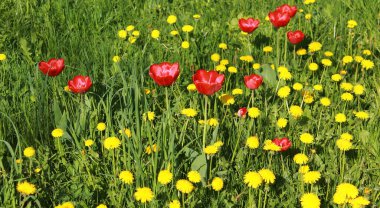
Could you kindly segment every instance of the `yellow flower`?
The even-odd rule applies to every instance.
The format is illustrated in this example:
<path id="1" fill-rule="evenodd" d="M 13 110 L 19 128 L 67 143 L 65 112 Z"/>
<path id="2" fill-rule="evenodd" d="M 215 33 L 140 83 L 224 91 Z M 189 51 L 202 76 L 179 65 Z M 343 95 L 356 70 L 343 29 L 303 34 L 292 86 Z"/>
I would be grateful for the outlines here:
<path id="1" fill-rule="evenodd" d="M 23 152 L 24 156 L 29 158 L 34 156 L 35 154 L 35 149 L 32 147 L 28 147 L 26 148 L 25 148 Z"/>
<path id="2" fill-rule="evenodd" d="M 356 27 L 358 25 L 356 21 L 354 20 L 349 20 L 347 23 L 347 27 L 351 29 Z"/>
<path id="3" fill-rule="evenodd" d="M 280 128 L 285 128 L 287 126 L 288 120 L 284 118 L 279 118 L 277 121 L 277 126 Z"/>
<path id="4" fill-rule="evenodd" d="M 185 25 L 182 27 L 182 31 L 185 32 L 192 32 L 194 28 L 192 27 L 194 26 L 189 25 Z"/>
<path id="5" fill-rule="evenodd" d="M 302 108 L 300 106 L 292 105 L 289 110 L 291 116 L 295 118 L 298 118 L 302 116 L 303 112 Z"/>
<path id="6" fill-rule="evenodd" d="M 324 97 L 320 99 L 320 103 L 324 106 L 327 107 L 331 105 L 331 102 L 329 98 L 325 97 Z"/>
<path id="7" fill-rule="evenodd" d="M 218 191 L 220 191 L 222 189 L 224 185 L 223 180 L 219 177 L 215 177 L 212 181 L 211 185 L 212 185 L 213 190 Z"/>
<path id="8" fill-rule="evenodd" d="M 130 184 L 129 185 L 133 183 L 134 179 L 133 173 L 127 170 L 123 171 L 121 171 L 119 175 L 119 179 L 126 184 Z"/>
<path id="9" fill-rule="evenodd" d="M 341 95 L 341 100 L 346 101 L 352 101 L 353 99 L 353 95 L 350 93 L 346 92 Z"/>
<path id="10" fill-rule="evenodd" d="M 71 202 L 65 202 L 60 205 L 54 207 L 56 208 L 73 208 L 76 206 Z"/>
<path id="11" fill-rule="evenodd" d="M 133 25 L 129 25 L 126 27 L 126 31 L 131 32 L 129 31 L 133 31 L 135 27 Z"/>
<path id="12" fill-rule="evenodd" d="M 106 208 L 108 207 L 104 204 L 100 204 L 95 208 Z"/>
<path id="13" fill-rule="evenodd" d="M 270 46 L 266 46 L 263 48 L 263 52 L 268 53 L 273 51 L 273 48 Z"/>
<path id="14" fill-rule="evenodd" d="M 267 151 L 280 151 L 281 149 L 281 147 L 277 145 L 270 140 L 265 140 L 264 143 L 264 145 L 263 149 Z"/>
<path id="15" fill-rule="evenodd" d="M 313 89 L 317 91 L 321 91 L 323 88 L 324 87 L 320 84 L 317 84 L 313 86 Z"/>
<path id="16" fill-rule="evenodd" d="M 296 53 L 298 56 L 302 56 L 307 54 L 307 50 L 302 48 L 301 48 L 297 50 Z"/>
<path id="17" fill-rule="evenodd" d="M 147 146 L 145 149 L 145 153 L 149 155 L 150 154 L 153 152 L 151 151 L 156 152 L 157 152 L 157 146 L 158 145 L 154 144 L 151 146 Z"/>
<path id="18" fill-rule="evenodd" d="M 323 54 L 327 57 L 332 57 L 334 55 L 333 52 L 329 51 L 327 51 Z"/>
<path id="19" fill-rule="evenodd" d="M 235 103 L 235 100 L 233 96 L 231 95 L 225 94 L 223 94 L 219 96 L 219 98 L 223 104 L 224 105 L 230 105 Z"/>
<path id="20" fill-rule="evenodd" d="M 144 188 L 137 188 L 136 192 L 134 194 L 134 199 L 135 197 L 136 201 L 141 201 L 139 202 L 144 203 L 152 201 L 154 197 L 154 195 L 151 189 L 147 187 L 142 187 Z"/>
<path id="21" fill-rule="evenodd" d="M 300 200 L 302 208 L 320 208 L 320 200 L 316 194 L 312 193 L 306 193 L 302 195 Z"/>
<path id="22" fill-rule="evenodd" d="M 109 149 L 113 149 L 117 148 L 121 145 L 121 141 L 116 137 L 109 137 L 104 140 L 104 144 L 103 144 L 105 148 L 109 150 Z"/>
<path id="23" fill-rule="evenodd" d="M 181 45 L 182 48 L 184 49 L 188 49 L 190 45 L 191 44 L 187 41 L 183 41 Z"/>
<path id="24" fill-rule="evenodd" d="M 64 132 L 62 129 L 58 128 L 55 129 L 51 132 L 53 133 L 51 133 L 54 138 L 59 138 L 63 136 Z"/>
<path id="25" fill-rule="evenodd" d="M 211 60 L 214 62 L 219 62 L 220 58 L 220 55 L 217 53 L 215 53 L 211 55 Z"/>
<path id="26" fill-rule="evenodd" d="M 98 131 L 104 131 L 106 128 L 106 124 L 102 122 L 101 122 L 99 123 L 98 123 L 96 128 L 97 128 Z"/>
<path id="27" fill-rule="evenodd" d="M 258 171 L 258 172 L 263 179 L 265 183 L 272 184 L 274 183 L 276 178 L 274 174 L 271 170 L 267 169 L 262 169 Z"/>
<path id="28" fill-rule="evenodd" d="M 252 66 L 254 70 L 256 70 L 260 69 L 261 65 L 258 63 L 254 63 Z"/>
<path id="29" fill-rule="evenodd" d="M 310 52 L 316 52 L 320 50 L 321 50 L 322 46 L 322 44 L 318 42 L 311 42 L 308 46 L 309 53 Z"/>
<path id="30" fill-rule="evenodd" d="M 315 0 L 304 0 L 303 4 L 304 3 L 306 5 L 315 3 Z"/>
<path id="31" fill-rule="evenodd" d="M 353 62 L 353 57 L 351 56 L 344 56 L 342 60 L 343 64 L 343 65 Z"/>
<path id="32" fill-rule="evenodd" d="M 346 91 L 351 91 L 353 89 L 353 85 L 351 83 L 343 82 L 340 84 L 340 88 Z"/>
<path id="33" fill-rule="evenodd" d="M 88 147 L 92 146 L 94 143 L 94 141 L 90 139 L 86 139 L 88 140 L 85 140 L 85 146 Z"/>
<path id="34" fill-rule="evenodd" d="M 309 166 L 307 165 L 303 165 L 299 167 L 299 171 L 298 172 L 302 174 L 304 174 L 308 172 L 309 172 Z"/>
<path id="35" fill-rule="evenodd" d="M 112 60 L 115 64 L 116 63 L 120 62 L 121 58 L 118 56 L 113 56 Z"/>
<path id="36" fill-rule="evenodd" d="M 65 93 L 66 92 L 70 92 L 70 89 L 68 85 L 67 84 L 64 88 Z"/>
<path id="37" fill-rule="evenodd" d="M 332 61 L 329 59 L 322 59 L 321 62 L 323 65 L 327 67 L 332 65 Z"/>
<path id="38" fill-rule="evenodd" d="M 205 154 L 210 155 L 216 154 L 218 151 L 218 147 L 214 145 L 209 145 L 207 146 L 203 149 L 203 150 Z"/>
<path id="39" fill-rule="evenodd" d="M 237 68 L 233 66 L 229 66 L 231 67 L 228 67 L 228 72 L 233 73 L 237 73 Z"/>
<path id="40" fill-rule="evenodd" d="M 195 14 L 194 13 L 193 18 L 197 20 L 201 18 L 201 15 L 199 14 Z"/>
<path id="41" fill-rule="evenodd" d="M 170 15 L 169 17 L 168 15 L 167 22 L 167 23 L 172 24 L 176 23 L 177 19 L 178 18 L 174 15 Z"/>
<path id="42" fill-rule="evenodd" d="M 181 205 L 179 201 L 178 200 L 174 200 L 169 203 L 169 208 L 180 208 Z"/>
<path id="43" fill-rule="evenodd" d="M 16 164 L 21 164 L 23 160 L 21 159 L 17 159 L 15 160 Z"/>
<path id="44" fill-rule="evenodd" d="M 182 114 L 188 117 L 194 117 L 198 114 L 197 111 L 191 108 L 187 108 L 185 109 L 184 109 L 181 111 L 181 115 Z"/>
<path id="45" fill-rule="evenodd" d="M 303 85 L 300 83 L 294 83 L 292 87 L 294 90 L 299 91 L 303 89 Z"/>
<path id="46" fill-rule="evenodd" d="M 248 116 L 252 118 L 258 118 L 260 116 L 260 112 L 261 112 L 258 108 L 254 107 L 250 108 L 248 110 Z"/>
<path id="47" fill-rule="evenodd" d="M 350 150 L 352 148 L 352 144 L 350 140 L 342 139 L 338 139 L 336 142 L 337 147 L 341 150 L 344 151 Z"/>
<path id="48" fill-rule="evenodd" d="M 340 70 L 339 73 L 341 75 L 346 75 L 347 73 L 347 71 L 345 70 Z"/>
<path id="49" fill-rule="evenodd" d="M 314 101 L 314 97 L 313 97 L 312 93 L 311 93 L 307 91 L 305 91 L 303 96 L 303 100 L 306 104 L 310 104 L 311 103 Z"/>
<path id="50" fill-rule="evenodd" d="M 140 36 L 140 31 L 136 30 L 132 32 L 132 34 L 135 38 L 136 37 Z"/>
<path id="51" fill-rule="evenodd" d="M 153 121 L 155 117 L 155 113 L 150 111 L 148 111 L 148 112 L 143 114 L 143 118 L 145 122 L 147 118 L 149 121 Z"/>
<path id="52" fill-rule="evenodd" d="M 124 133 L 128 138 L 131 138 L 132 134 L 131 130 L 128 128 L 124 128 L 124 129 L 119 131 L 119 132 L 121 135 L 124 131 Z"/>
<path id="53" fill-rule="evenodd" d="M 310 63 L 308 67 L 310 71 L 317 71 L 319 67 L 318 64 L 314 63 Z"/>
<path id="54" fill-rule="evenodd" d="M 35 174 L 36 173 L 39 173 L 42 169 L 38 167 L 34 169 Z"/>
<path id="55" fill-rule="evenodd" d="M 362 68 L 364 68 L 366 70 L 372 69 L 374 67 L 374 63 L 373 61 L 364 59 L 365 60 L 362 60 L 361 64 Z"/>
<path id="56" fill-rule="evenodd" d="M 360 63 L 361 63 L 362 60 L 363 62 L 364 58 L 361 56 L 355 56 L 354 58 L 355 62 Z"/>
<path id="57" fill-rule="evenodd" d="M 246 143 L 246 147 L 247 145 L 250 149 L 254 149 L 258 148 L 259 144 L 259 140 L 257 136 L 251 136 L 247 138 Z"/>
<path id="58" fill-rule="evenodd" d="M 161 170 L 158 175 L 158 180 L 162 185 L 166 185 L 166 184 L 170 183 L 173 177 L 173 174 L 168 170 Z"/>
<path id="59" fill-rule="evenodd" d="M 154 29 L 151 33 L 151 37 L 155 39 L 158 39 L 160 35 L 160 31 L 156 29 Z"/>
<path id="60" fill-rule="evenodd" d="M 218 47 L 221 49 L 226 50 L 227 48 L 227 44 L 225 43 L 220 43 Z"/>
<path id="61" fill-rule="evenodd" d="M 263 180 L 263 179 L 259 173 L 252 171 L 248 171 L 244 176 L 244 183 L 248 185 L 246 186 L 253 188 L 257 188 L 262 184 Z"/>
<path id="62" fill-rule="evenodd" d="M 239 88 L 236 88 L 232 90 L 232 95 L 239 95 L 243 94 L 243 90 Z"/>
<path id="63" fill-rule="evenodd" d="M 367 55 L 368 56 L 372 54 L 372 52 L 370 50 L 366 49 L 362 51 L 362 52 L 363 55 Z"/>
<path id="64" fill-rule="evenodd" d="M 123 30 L 119 30 L 118 33 L 118 37 L 122 39 L 126 39 L 127 35 L 127 31 Z"/>
<path id="65" fill-rule="evenodd" d="M 210 118 L 209 120 L 208 118 L 207 124 L 211 126 L 215 126 L 214 127 L 219 125 L 218 119 L 214 118 Z"/>
<path id="66" fill-rule="evenodd" d="M 224 65 L 225 66 L 229 64 L 229 63 L 228 59 L 223 59 L 220 61 L 220 65 Z"/>
<path id="67" fill-rule="evenodd" d="M 360 197 L 356 197 L 355 199 L 350 199 L 349 202 L 353 208 L 360 208 L 362 207 L 370 204 L 370 201 L 362 196 L 358 196 Z"/>
<path id="68" fill-rule="evenodd" d="M 360 84 L 356 84 L 353 89 L 354 94 L 357 95 L 362 95 L 363 94 L 365 90 L 364 86 Z"/>
<path id="69" fill-rule="evenodd" d="M 312 18 L 312 14 L 308 13 L 306 15 L 305 13 L 305 18 L 306 20 L 310 20 Z"/>
<path id="70" fill-rule="evenodd" d="M 343 139 L 351 141 L 353 139 L 353 135 L 349 134 L 351 133 L 346 132 L 340 135 L 340 139 Z"/>
<path id="71" fill-rule="evenodd" d="M 331 79 L 336 82 L 337 82 L 343 79 L 343 77 L 339 74 L 333 74 L 331 77 Z"/>
<path id="72" fill-rule="evenodd" d="M 128 40 L 131 44 L 135 43 L 137 39 L 136 37 L 129 37 Z"/>
<path id="73" fill-rule="evenodd" d="M 219 140 L 220 141 L 216 141 L 214 144 L 214 146 L 218 147 L 219 148 L 223 146 L 225 144 L 223 142 Z"/>
<path id="74" fill-rule="evenodd" d="M 179 32 L 177 30 L 173 30 L 169 33 L 173 36 L 179 35 Z"/>
<path id="75" fill-rule="evenodd" d="M 302 135 L 301 133 L 300 139 L 303 143 L 308 144 L 309 144 L 313 143 L 314 139 L 314 138 L 311 134 L 307 133 L 303 133 Z"/>
<path id="76" fill-rule="evenodd" d="M 190 84 L 187 86 L 187 90 L 190 91 L 196 91 L 196 87 L 195 84 Z"/>
<path id="77" fill-rule="evenodd" d="M 293 158 L 293 160 L 295 163 L 300 165 L 305 164 L 307 163 L 309 159 L 308 158 L 305 154 L 301 153 L 296 154 Z"/>
<path id="78" fill-rule="evenodd" d="M 314 184 L 315 183 L 320 179 L 321 175 L 322 174 L 318 171 L 310 171 L 306 173 L 302 176 L 302 178 L 304 183 L 310 184 Z"/>
<path id="79" fill-rule="evenodd" d="M 287 71 L 283 71 L 279 72 L 279 79 L 284 80 L 290 80 L 292 79 L 292 75 L 289 71 L 285 70 Z"/>
<path id="80" fill-rule="evenodd" d="M 188 172 L 187 176 L 189 180 L 190 181 L 194 183 L 199 183 L 201 180 L 201 176 L 199 172 L 194 170 L 189 172 Z"/>
<path id="81" fill-rule="evenodd" d="M 358 189 L 353 185 L 349 183 L 342 183 L 337 186 L 336 191 L 333 197 L 333 202 L 337 204 L 343 204 L 347 203 L 348 200 L 353 199 L 357 197 L 359 193 Z"/>
<path id="82" fill-rule="evenodd" d="M 339 113 L 335 115 L 335 121 L 339 123 L 341 123 L 346 122 L 347 118 L 346 118 L 345 114 L 341 113 Z"/>
<path id="83" fill-rule="evenodd" d="M 185 179 L 181 179 L 176 182 L 176 189 L 181 192 L 184 193 L 188 194 L 192 192 L 194 188 L 193 184 L 189 181 Z"/>
<path id="84" fill-rule="evenodd" d="M 278 90 L 277 95 L 281 98 L 287 98 L 289 95 L 291 90 L 289 86 L 285 86 L 283 87 L 282 87 Z"/>
<path id="85" fill-rule="evenodd" d="M 355 116 L 356 117 L 362 120 L 366 120 L 369 119 L 369 114 L 367 112 L 363 111 L 358 111 L 360 112 L 354 112 Z"/>
<path id="86" fill-rule="evenodd" d="M 250 55 L 244 55 L 246 56 L 242 56 L 241 55 L 240 60 L 247 62 L 252 62 L 253 61 L 253 57 Z"/>
<path id="87" fill-rule="evenodd" d="M 26 181 L 22 182 L 20 182 L 17 184 L 17 188 L 16 188 L 18 192 L 24 195 L 29 195 L 34 194 L 36 193 L 36 189 L 35 185 Z"/>
<path id="88" fill-rule="evenodd" d="M 7 59 L 7 56 L 5 54 L 1 53 L 0 54 L 0 61 L 3 61 Z"/>
<path id="89" fill-rule="evenodd" d="M 226 66 L 221 64 L 220 64 L 216 66 L 215 69 L 215 70 L 219 72 L 219 71 L 224 72 L 226 70 Z"/>

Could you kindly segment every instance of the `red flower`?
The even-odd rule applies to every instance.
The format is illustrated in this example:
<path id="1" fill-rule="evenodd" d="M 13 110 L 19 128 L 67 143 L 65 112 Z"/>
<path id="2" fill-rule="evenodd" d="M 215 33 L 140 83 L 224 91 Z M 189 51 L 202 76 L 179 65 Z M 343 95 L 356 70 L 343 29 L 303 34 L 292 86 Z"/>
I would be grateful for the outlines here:
<path id="1" fill-rule="evenodd" d="M 150 66 L 149 74 L 152 79 L 160 86 L 169 86 L 173 84 L 179 75 L 180 71 L 179 70 L 179 66 L 178 62 L 172 64 L 167 62 L 163 62 L 159 64 L 154 64 Z"/>
<path id="2" fill-rule="evenodd" d="M 295 45 L 296 44 L 297 44 L 303 41 L 303 40 L 305 36 L 303 32 L 299 30 L 297 30 L 293 32 L 291 31 L 290 31 L 287 33 L 287 37 L 289 41 L 290 42 Z"/>
<path id="3" fill-rule="evenodd" d="M 217 72 L 213 70 L 211 71 L 207 71 L 203 69 L 201 69 L 196 71 L 192 78 L 198 92 L 205 95 L 211 95 L 220 90 L 224 81 L 224 74 L 220 74 Z"/>
<path id="4" fill-rule="evenodd" d="M 77 75 L 79 76 L 76 76 L 71 80 L 68 81 L 68 85 L 71 92 L 76 93 L 83 93 L 87 92 L 92 85 L 91 77 L 87 76 Z"/>
<path id="5" fill-rule="evenodd" d="M 247 18 L 249 19 L 240 18 L 238 24 L 239 26 L 242 31 L 247 33 L 251 33 L 258 28 L 260 21 L 252 18 Z"/>
<path id="6" fill-rule="evenodd" d="M 243 107 L 239 109 L 237 113 L 238 116 L 242 118 L 245 118 L 247 113 L 247 108 L 245 107 Z"/>
<path id="7" fill-rule="evenodd" d="M 281 6 L 276 8 L 276 11 L 283 13 L 285 13 L 289 14 L 290 17 L 296 16 L 295 15 L 297 11 L 297 7 L 295 6 L 291 6 L 287 4 L 285 4 Z"/>
<path id="8" fill-rule="evenodd" d="M 65 66 L 64 63 L 64 59 L 60 58 L 60 59 L 51 58 L 48 62 L 41 61 L 38 66 L 41 72 L 46 75 L 50 76 L 54 76 L 53 77 L 58 75 L 61 73 Z"/>
<path id="9" fill-rule="evenodd" d="M 263 81 L 263 77 L 259 75 L 255 74 L 251 74 L 253 75 L 244 76 L 244 80 L 246 87 L 252 90 L 254 90 L 258 88 L 262 83 Z"/>
<path id="10" fill-rule="evenodd" d="M 291 16 L 287 13 L 280 12 L 276 10 L 277 11 L 270 12 L 269 15 L 268 14 L 270 20 L 273 25 L 273 26 L 277 28 L 286 26 L 289 22 L 291 17 L 289 17 Z"/>
<path id="11" fill-rule="evenodd" d="M 281 150 L 279 151 L 285 151 L 291 147 L 292 146 L 292 142 L 287 138 L 286 137 L 279 139 L 280 138 L 276 138 L 271 141 L 277 145 L 277 146 L 281 147 Z"/>

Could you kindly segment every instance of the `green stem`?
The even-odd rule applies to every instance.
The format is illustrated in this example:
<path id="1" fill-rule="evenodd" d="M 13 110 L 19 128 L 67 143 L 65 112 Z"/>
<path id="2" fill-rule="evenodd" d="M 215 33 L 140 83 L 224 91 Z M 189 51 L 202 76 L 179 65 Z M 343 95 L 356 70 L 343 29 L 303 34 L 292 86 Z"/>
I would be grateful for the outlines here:
<path id="1" fill-rule="evenodd" d="M 204 126 L 203 133 L 202 146 L 203 144 L 202 148 L 203 148 L 202 150 L 204 153 L 203 149 L 204 149 L 206 145 L 206 141 L 207 125 L 208 125 L 207 122 L 207 118 L 208 102 L 208 98 L 209 97 L 205 96 L 204 112 Z"/>

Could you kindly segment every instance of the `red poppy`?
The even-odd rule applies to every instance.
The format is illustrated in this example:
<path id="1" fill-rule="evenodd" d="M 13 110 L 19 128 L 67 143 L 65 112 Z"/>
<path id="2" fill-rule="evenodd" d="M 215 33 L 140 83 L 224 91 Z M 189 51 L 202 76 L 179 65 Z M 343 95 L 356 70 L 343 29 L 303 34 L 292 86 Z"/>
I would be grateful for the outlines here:
<path id="1" fill-rule="evenodd" d="M 276 10 L 277 11 L 270 12 L 268 16 L 273 26 L 277 28 L 286 26 L 289 22 L 291 17 L 289 17 L 291 16 L 287 13 L 280 12 Z"/>
<path id="2" fill-rule="evenodd" d="M 247 113 L 247 108 L 245 107 L 243 107 L 239 109 L 237 113 L 238 116 L 242 118 L 245 118 Z"/>
<path id="3" fill-rule="evenodd" d="M 201 69 L 196 71 L 192 78 L 198 92 L 205 95 L 211 95 L 220 90 L 225 79 L 224 74 L 220 74 L 217 72 L 213 70 L 211 71 L 207 71 L 203 69 Z"/>
<path id="4" fill-rule="evenodd" d="M 277 145 L 277 146 L 281 147 L 281 150 L 279 151 L 285 151 L 291 147 L 292 146 L 292 142 L 287 138 L 286 137 L 279 139 L 280 138 L 276 138 L 271 141 Z"/>
<path id="5" fill-rule="evenodd" d="M 291 6 L 287 4 L 285 4 L 281 6 L 276 8 L 276 11 L 283 13 L 288 13 L 290 17 L 296 16 L 295 15 L 297 11 L 297 7 L 295 6 Z"/>
<path id="6" fill-rule="evenodd" d="M 50 76 L 54 76 L 53 77 L 58 75 L 61 73 L 65 66 L 64 63 L 64 59 L 60 58 L 60 59 L 51 58 L 48 62 L 42 61 L 38 64 L 40 71 L 46 75 Z"/>
<path id="7" fill-rule="evenodd" d="M 290 42 L 295 45 L 296 44 L 297 44 L 303 41 L 303 40 L 305 36 L 303 32 L 299 30 L 297 30 L 293 32 L 291 31 L 287 32 L 287 37 L 289 41 Z"/>
<path id="8" fill-rule="evenodd" d="M 246 87 L 252 90 L 254 90 L 258 88 L 262 83 L 263 81 L 263 77 L 259 75 L 255 74 L 251 74 L 253 75 L 244 76 L 244 80 Z"/>
<path id="9" fill-rule="evenodd" d="M 177 62 L 172 64 L 167 62 L 163 62 L 159 64 L 154 64 L 150 66 L 149 74 L 152 79 L 160 86 L 169 86 L 173 84 L 176 80 L 179 75 L 180 71 L 179 70 L 179 63 Z"/>
<path id="10" fill-rule="evenodd" d="M 252 18 L 247 18 L 249 19 L 240 18 L 238 24 L 239 26 L 242 31 L 247 33 L 251 33 L 258 28 L 260 21 Z"/>
<path id="11" fill-rule="evenodd" d="M 68 81 L 68 85 L 71 92 L 76 93 L 83 93 L 87 92 L 92 85 L 91 77 L 87 76 L 77 75 L 79 76 L 76 76 L 71 80 Z"/>

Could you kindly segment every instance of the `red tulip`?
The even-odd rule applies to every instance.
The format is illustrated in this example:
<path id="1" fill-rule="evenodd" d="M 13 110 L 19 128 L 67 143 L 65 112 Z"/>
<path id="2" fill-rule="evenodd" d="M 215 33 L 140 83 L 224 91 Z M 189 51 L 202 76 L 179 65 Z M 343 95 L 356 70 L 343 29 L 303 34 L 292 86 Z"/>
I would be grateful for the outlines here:
<path id="1" fill-rule="evenodd" d="M 296 16 L 295 15 L 297 11 L 297 7 L 295 6 L 291 6 L 287 4 L 285 4 L 281 6 L 276 8 L 276 11 L 283 13 L 288 13 L 290 17 Z"/>
<path id="2" fill-rule="evenodd" d="M 242 118 L 245 118 L 247 113 L 247 108 L 245 107 L 243 107 L 239 109 L 237 113 L 238 116 Z"/>
<path id="3" fill-rule="evenodd" d="M 291 31 L 290 31 L 287 33 L 287 37 L 289 41 L 290 42 L 295 45 L 303 41 L 303 40 L 305 36 L 303 32 L 299 30 L 297 30 L 293 32 Z"/>
<path id="4" fill-rule="evenodd" d="M 263 77 L 259 75 L 255 74 L 251 74 L 253 75 L 244 76 L 244 80 L 246 87 L 252 90 L 254 90 L 258 88 L 262 83 L 263 81 Z"/>
<path id="5" fill-rule="evenodd" d="M 68 85 L 71 92 L 76 93 L 83 93 L 87 92 L 92 85 L 91 77 L 87 76 L 77 75 L 79 76 L 76 76 L 71 80 L 68 81 Z"/>
<path id="6" fill-rule="evenodd" d="M 64 59 L 60 58 L 60 59 L 51 58 L 48 62 L 41 61 L 38 66 L 41 72 L 49 76 L 53 76 L 53 77 L 58 75 L 61 73 L 65 66 L 64 63 Z"/>
<path id="7" fill-rule="evenodd" d="M 172 64 L 167 62 L 163 62 L 159 64 L 154 64 L 150 66 L 149 74 L 152 79 L 160 86 L 169 86 L 173 84 L 179 75 L 180 71 L 179 70 L 179 63 L 177 62 Z"/>
<path id="8" fill-rule="evenodd" d="M 289 17 L 291 16 L 287 13 L 280 12 L 276 10 L 277 11 L 270 12 L 269 15 L 268 14 L 270 20 L 273 25 L 273 26 L 277 28 L 286 26 L 289 22 L 291 17 Z"/>
<path id="9" fill-rule="evenodd" d="M 192 78 L 198 92 L 205 95 L 211 95 L 220 90 L 224 81 L 224 74 L 220 74 L 217 72 L 213 70 L 211 71 L 207 71 L 203 69 L 201 69 L 196 71 Z"/>
<path id="10" fill-rule="evenodd" d="M 280 138 L 276 138 L 271 141 L 277 145 L 277 146 L 281 147 L 281 150 L 279 151 L 285 151 L 291 147 L 292 146 L 292 142 L 287 138 L 283 137 L 285 138 L 278 139 Z"/>
<path id="11" fill-rule="evenodd" d="M 252 18 L 248 18 L 248 19 L 241 18 L 238 23 L 240 28 L 242 31 L 247 33 L 251 33 L 258 28 L 260 21 Z"/>

